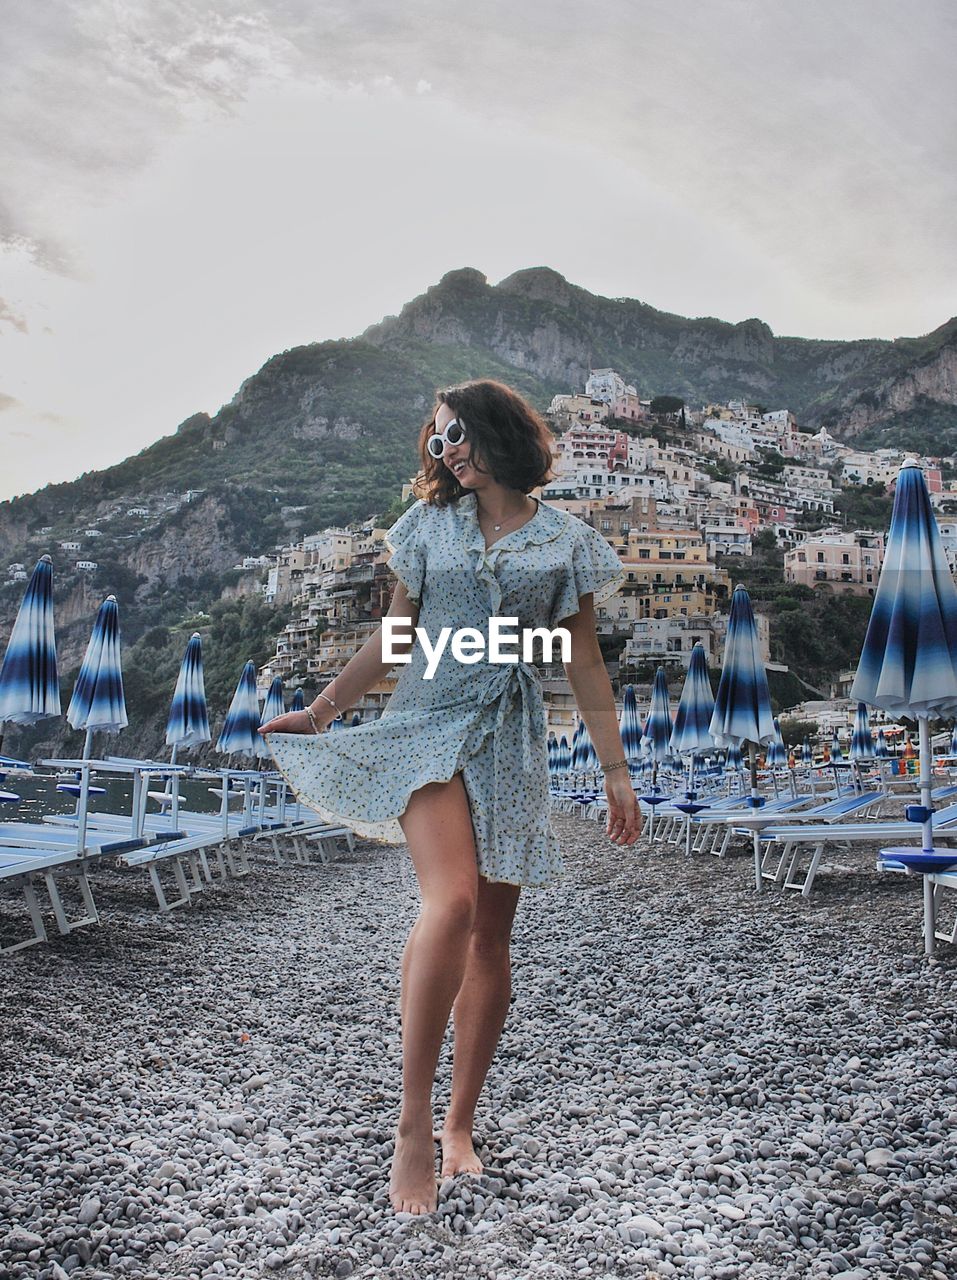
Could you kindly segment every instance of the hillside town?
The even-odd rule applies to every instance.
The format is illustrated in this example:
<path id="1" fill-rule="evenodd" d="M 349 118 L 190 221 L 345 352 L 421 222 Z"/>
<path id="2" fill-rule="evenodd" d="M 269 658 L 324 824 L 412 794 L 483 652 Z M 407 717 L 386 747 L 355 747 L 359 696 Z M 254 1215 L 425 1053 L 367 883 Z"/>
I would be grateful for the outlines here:
<path id="1" fill-rule="evenodd" d="M 612 368 L 592 369 L 582 391 L 555 395 L 545 415 L 556 437 L 554 479 L 533 494 L 582 519 L 608 540 L 622 562 L 627 578 L 618 594 L 596 608 L 599 635 L 620 642 L 616 674 L 643 682 L 658 664 L 682 671 L 696 642 L 704 644 L 711 666 L 720 666 L 736 559 L 751 557 L 758 539 L 783 551 L 784 581 L 835 593 L 873 596 L 883 560 L 885 529 L 847 527 L 835 513 L 835 498 L 849 486 L 891 494 L 904 453 L 894 449 L 858 450 L 839 442 L 825 429 L 803 432 L 792 411 L 735 401 L 690 409 L 675 397 L 645 399 Z M 242 565 L 248 570 L 268 564 L 263 590 L 269 603 L 292 606 L 293 614 L 259 674 L 263 688 L 277 675 L 289 683 L 331 679 L 370 637 L 388 609 L 393 585 L 384 530 L 371 519 L 355 527 L 326 528 Z M 952 568 L 957 564 L 957 499 L 947 459 L 920 458 Z M 787 713 L 817 722 L 822 732 L 848 727 L 854 713 L 840 681 Z M 569 732 L 574 726 L 574 698 L 561 666 L 542 672 L 550 731 Z M 380 716 L 397 678 L 392 675 L 368 693 L 358 713 L 364 719 Z M 764 659 L 772 670 L 769 619 L 757 614 Z M 400 494 L 404 503 L 412 496 L 411 478 Z"/>

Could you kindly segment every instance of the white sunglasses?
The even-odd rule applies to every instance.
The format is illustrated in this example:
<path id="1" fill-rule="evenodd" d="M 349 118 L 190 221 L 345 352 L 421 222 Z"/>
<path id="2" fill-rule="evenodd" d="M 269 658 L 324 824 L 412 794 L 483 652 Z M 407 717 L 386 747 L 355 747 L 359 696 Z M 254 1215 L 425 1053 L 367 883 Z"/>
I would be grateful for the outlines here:
<path id="1" fill-rule="evenodd" d="M 457 418 L 452 418 L 441 433 L 435 432 L 428 438 L 426 446 L 431 456 L 437 459 L 442 458 L 446 446 L 455 446 L 462 443 L 468 438 L 464 427 Z"/>

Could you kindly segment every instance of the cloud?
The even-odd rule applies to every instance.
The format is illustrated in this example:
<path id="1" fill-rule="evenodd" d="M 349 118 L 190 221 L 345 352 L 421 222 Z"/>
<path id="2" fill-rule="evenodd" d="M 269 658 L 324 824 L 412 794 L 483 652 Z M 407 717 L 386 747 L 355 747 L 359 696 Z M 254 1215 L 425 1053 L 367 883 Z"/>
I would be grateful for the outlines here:
<path id="1" fill-rule="evenodd" d="M 25 335 L 28 330 L 27 322 L 24 316 L 15 311 L 13 307 L 0 297 L 0 326 L 8 325 L 15 330 Z"/>
<path id="2" fill-rule="evenodd" d="M 157 6 L 143 0 L 117 4 L 110 0 L 51 0 L 43 5 L 23 6 L 5 22 L 4 56 L 0 68 L 5 90 L 0 103 L 0 126 L 5 138 L 5 202 L 0 208 L 0 242 L 28 248 L 35 261 L 51 271 L 69 274 L 83 271 L 70 234 L 70 209 L 74 204 L 100 206 L 115 196 L 132 173 L 139 171 L 175 136 L 210 113 L 229 112 L 253 84 L 281 69 L 284 39 L 252 5 L 226 3 L 198 9 L 182 0 Z"/>
<path id="3" fill-rule="evenodd" d="M 360 0 L 322 4 L 299 0 L 264 9 L 252 0 L 216 0 L 199 8 L 183 0 L 163 3 L 52 0 L 42 6 L 22 7 L 8 24 L 1 123 L 15 147 L 5 169 L 11 192 L 0 225 L 5 236 L 26 243 L 51 270 L 81 270 L 64 203 L 108 200 L 132 173 L 211 113 L 230 113 L 258 84 L 295 79 L 358 91 L 429 92 L 501 127 L 588 142 L 667 191 L 708 208 L 711 216 L 755 240 L 767 254 L 835 291 L 852 288 L 878 298 L 892 281 L 916 270 L 929 274 L 954 255 L 952 210 L 957 192 L 957 170 L 934 159 L 948 154 L 957 124 L 957 101 L 950 87 L 957 10 L 939 0 L 903 7 L 895 0 L 770 0 L 759 7 L 746 0 L 596 0 L 590 7 L 490 0 L 478 7 L 448 0 Z"/>
<path id="4" fill-rule="evenodd" d="M 18 403 L 4 412 L 4 428 L 32 434 L 36 448 L 4 452 L 6 491 L 110 463 L 154 440 L 199 408 L 213 413 L 273 352 L 321 338 L 353 336 L 459 266 L 476 266 L 493 282 L 522 267 L 545 262 L 585 289 L 691 315 L 766 319 L 777 332 L 843 337 L 925 332 L 950 315 L 957 289 L 953 218 L 957 171 L 945 163 L 957 125 L 950 64 L 957 13 L 937 0 L 904 9 L 894 0 L 765 0 L 596 0 L 587 8 L 566 3 L 441 0 L 287 0 L 266 6 L 243 0 L 48 0 L 7 16 L 0 62 L 0 124 L 6 144 L 0 241 L 5 311 L 0 311 L 0 382 Z"/>

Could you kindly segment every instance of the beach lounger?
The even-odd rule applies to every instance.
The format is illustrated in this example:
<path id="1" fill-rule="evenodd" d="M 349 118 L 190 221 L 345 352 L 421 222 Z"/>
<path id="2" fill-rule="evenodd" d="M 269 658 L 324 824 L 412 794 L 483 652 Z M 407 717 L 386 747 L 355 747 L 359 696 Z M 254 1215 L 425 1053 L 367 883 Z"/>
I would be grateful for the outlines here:
<path id="1" fill-rule="evenodd" d="M 148 841 L 116 837 L 116 833 L 88 833 L 83 850 L 78 851 L 70 833 L 40 824 L 0 824 L 0 879 L 8 880 L 22 888 L 34 929 L 34 936 L 12 947 L 0 948 L 1 953 L 42 941 L 46 938 L 31 877 L 42 876 L 59 930 L 63 935 L 82 925 L 99 923 L 99 918 L 87 875 L 88 868 L 95 859 L 106 856 L 120 857 L 129 852 L 143 848 Z M 73 919 L 68 918 L 54 874 L 64 871 L 75 875 L 86 913 Z"/>
<path id="2" fill-rule="evenodd" d="M 906 840 L 915 836 L 915 824 L 906 820 L 888 821 L 871 820 L 866 822 L 838 823 L 806 827 L 796 825 L 766 828 L 760 835 L 760 840 L 781 846 L 778 868 L 768 878 L 773 879 L 783 887 L 797 890 L 805 897 L 810 896 L 824 850 L 830 845 Z M 935 837 L 957 839 L 957 804 L 933 813 L 932 820 Z M 905 870 L 902 864 L 896 866 L 878 861 L 884 870 Z M 801 858 L 810 854 L 810 861 L 801 875 Z"/>

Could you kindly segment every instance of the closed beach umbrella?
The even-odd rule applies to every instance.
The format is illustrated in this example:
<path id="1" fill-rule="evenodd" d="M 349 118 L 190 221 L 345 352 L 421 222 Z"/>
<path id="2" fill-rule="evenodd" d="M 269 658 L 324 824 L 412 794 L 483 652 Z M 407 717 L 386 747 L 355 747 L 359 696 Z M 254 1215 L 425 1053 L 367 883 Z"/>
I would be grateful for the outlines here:
<path id="1" fill-rule="evenodd" d="M 210 741 L 211 737 L 204 683 L 201 635 L 195 631 L 188 642 L 179 671 L 167 723 L 165 739 L 171 749 L 171 764 L 175 764 L 179 748 L 188 749 Z M 179 816 L 179 774 L 170 777 L 165 792 L 171 799 L 170 819 L 173 827 L 177 827 Z"/>
<path id="2" fill-rule="evenodd" d="M 695 754 L 713 750 L 714 744 L 709 727 L 714 708 L 714 699 L 712 695 L 705 651 L 700 642 L 693 646 L 685 679 L 675 717 L 670 740 L 672 750 L 689 756 L 688 775 L 688 799 L 692 798 L 694 787 Z"/>
<path id="3" fill-rule="evenodd" d="M 648 716 L 644 728 L 644 738 L 653 759 L 656 763 L 662 761 L 667 757 L 673 728 L 667 679 L 663 668 L 659 667 L 656 672 L 653 685 Z"/>
<path id="4" fill-rule="evenodd" d="M 0 725 L 7 723 L 31 725 L 44 718 L 61 715 L 61 709 L 54 628 L 52 589 L 52 559 L 45 554 L 36 564 L 15 620 L 0 670 Z"/>
<path id="5" fill-rule="evenodd" d="M 110 594 L 100 605 L 67 711 L 67 720 L 74 729 L 87 731 L 82 758 L 89 758 L 93 734 L 98 731 L 115 734 L 128 725 L 122 676 L 118 608 L 116 597 Z"/>
<path id="6" fill-rule="evenodd" d="M 843 753 L 836 728 L 832 731 L 832 738 L 830 748 L 831 760 L 835 762 L 843 760 Z"/>
<path id="7" fill-rule="evenodd" d="M 887 759 L 891 758 L 891 753 L 887 743 L 883 728 L 878 729 L 876 749 L 876 756 L 880 759 Z"/>
<path id="8" fill-rule="evenodd" d="M 572 772 L 576 774 L 583 772 L 584 767 L 583 762 L 585 755 L 582 744 L 583 721 L 579 720 L 573 733 L 571 748 L 571 760 L 570 767 Z"/>
<path id="9" fill-rule="evenodd" d="M 580 723 L 581 737 L 580 735 L 581 765 L 583 772 L 593 772 L 599 769 L 600 765 L 599 759 L 585 722 L 581 719 Z"/>
<path id="10" fill-rule="evenodd" d="M 265 699 L 260 723 L 264 725 L 269 721 L 285 713 L 282 678 L 277 676 L 273 678 Z M 258 735 L 256 755 L 261 758 L 268 758 L 272 754 L 263 735 Z"/>
<path id="11" fill-rule="evenodd" d="M 640 753 L 642 737 L 642 731 L 636 695 L 633 684 L 628 684 L 625 688 L 622 703 L 622 709 L 619 726 L 625 757 L 629 763 L 629 773 L 633 772 L 640 762 Z"/>
<path id="12" fill-rule="evenodd" d="M 745 588 L 739 585 L 733 592 L 726 639 L 724 660 L 710 728 L 717 745 L 748 742 L 752 805 L 760 804 L 756 768 L 756 749 L 761 743 L 773 741 L 776 736 L 767 679 L 750 598 Z M 759 833 L 754 830 L 754 849 L 756 890 L 763 889 Z"/>
<path id="13" fill-rule="evenodd" d="M 703 645 L 699 642 L 694 645 L 670 737 L 670 745 L 674 751 L 683 754 L 709 751 L 715 744 L 710 731 L 710 724 L 714 711 L 714 701 L 709 680 L 706 655 Z"/>
<path id="14" fill-rule="evenodd" d="M 178 748 L 189 748 L 211 741 L 211 736 L 204 684 L 201 635 L 197 631 L 191 637 L 187 645 L 178 675 L 167 723 L 165 739 L 167 745 L 173 747 L 173 761 Z"/>
<path id="15" fill-rule="evenodd" d="M 244 667 L 229 707 L 222 731 L 216 745 L 217 752 L 229 755 L 236 754 L 253 756 L 258 754 L 258 747 L 261 736 L 257 731 L 260 724 L 260 714 L 256 684 L 256 671 L 252 661 L 247 661 Z"/>
<path id="16" fill-rule="evenodd" d="M 356 727 L 362 723 L 360 714 L 357 710 L 353 715 L 350 727 Z"/>
<path id="17" fill-rule="evenodd" d="M 865 702 L 858 702 L 849 753 L 852 760 L 868 760 L 874 758 L 875 752 L 873 739 L 870 728 L 869 715 Z"/>
<path id="18" fill-rule="evenodd" d="M 725 763 L 725 771 L 741 772 L 744 768 L 742 753 L 739 745 L 733 742 L 727 749 Z"/>
<path id="19" fill-rule="evenodd" d="M 929 718 L 935 717 L 953 718 L 957 710 L 957 587 L 951 574 L 922 471 L 915 461 L 907 460 L 899 472 L 885 557 L 851 697 L 881 708 L 896 718 L 917 718 L 919 727 L 922 848 L 928 866 L 933 855 Z M 925 951 L 933 954 L 933 888 L 925 878 Z"/>
<path id="20" fill-rule="evenodd" d="M 775 734 L 769 689 L 750 598 L 744 586 L 737 586 L 733 594 L 725 647 L 725 656 L 710 728 L 716 744 L 726 746 L 747 742 L 756 746 L 774 740 Z"/>
<path id="21" fill-rule="evenodd" d="M 773 721 L 775 732 L 775 737 L 768 746 L 766 757 L 766 765 L 770 768 L 782 767 L 787 764 L 787 753 L 784 745 L 779 722 L 776 716 Z"/>
<path id="22" fill-rule="evenodd" d="M 301 687 L 296 687 L 290 707 L 290 712 L 301 711 L 305 709 L 305 704 L 304 693 Z"/>
<path id="23" fill-rule="evenodd" d="M 813 752 L 808 738 L 804 738 L 801 747 L 800 758 L 802 765 L 809 766 L 813 766 Z"/>
<path id="24" fill-rule="evenodd" d="M 648 840 L 653 839 L 655 806 L 666 798 L 659 795 L 658 786 L 659 768 L 669 755 L 671 735 L 673 728 L 668 687 L 664 668 L 658 667 L 653 683 L 648 716 L 645 723 L 642 749 L 646 756 L 646 762 L 651 764 L 652 792 L 642 798 L 652 811 L 648 827 Z"/>

